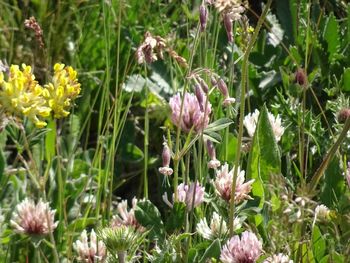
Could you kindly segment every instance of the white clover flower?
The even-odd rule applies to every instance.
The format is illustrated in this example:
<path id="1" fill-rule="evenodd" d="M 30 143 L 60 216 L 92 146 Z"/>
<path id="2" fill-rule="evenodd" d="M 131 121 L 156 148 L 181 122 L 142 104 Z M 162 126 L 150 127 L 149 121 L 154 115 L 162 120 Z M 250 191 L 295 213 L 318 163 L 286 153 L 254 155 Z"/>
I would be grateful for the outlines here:
<path id="1" fill-rule="evenodd" d="M 284 127 L 282 126 L 282 122 L 280 116 L 278 115 L 275 117 L 272 113 L 268 112 L 268 116 L 274 135 L 277 142 L 279 142 L 281 138 L 284 133 Z M 247 130 L 249 136 L 252 138 L 254 135 L 258 121 L 260 113 L 257 109 L 253 112 L 255 113 L 250 113 L 244 118 L 243 123 Z"/>
<path id="2" fill-rule="evenodd" d="M 224 235 L 227 233 L 227 225 L 225 221 L 220 215 L 215 212 L 214 212 L 209 226 L 207 222 L 206 218 L 201 219 L 197 225 L 196 230 L 197 228 L 197 231 L 203 238 L 211 240 Z M 241 221 L 239 218 L 235 218 L 233 223 L 234 227 L 234 231 L 235 231 L 241 228 L 242 224 L 241 225 Z"/>
<path id="3" fill-rule="evenodd" d="M 315 216 L 320 219 L 323 220 L 324 220 L 328 219 L 330 211 L 325 205 L 321 204 L 322 205 L 318 205 L 315 209 Z"/>
<path id="4" fill-rule="evenodd" d="M 90 242 L 88 242 L 88 238 L 86 230 L 84 230 L 81 234 L 80 238 L 73 244 L 74 249 L 76 250 L 79 256 L 78 255 L 78 260 L 79 262 L 90 263 L 100 262 L 101 263 L 105 262 L 106 256 L 106 248 L 103 242 L 101 241 L 97 241 L 97 238 L 95 233 L 94 230 L 91 231 L 90 236 Z"/>
<path id="5" fill-rule="evenodd" d="M 275 255 L 273 255 L 264 260 L 263 263 L 293 263 L 293 260 L 290 260 L 289 256 L 285 255 L 281 253 Z"/>

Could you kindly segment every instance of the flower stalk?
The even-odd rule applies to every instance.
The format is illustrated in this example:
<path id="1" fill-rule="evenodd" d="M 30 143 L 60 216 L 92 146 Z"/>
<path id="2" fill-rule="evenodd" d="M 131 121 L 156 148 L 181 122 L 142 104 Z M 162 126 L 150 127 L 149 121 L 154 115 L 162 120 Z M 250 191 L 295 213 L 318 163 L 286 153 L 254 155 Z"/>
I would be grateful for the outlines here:
<path id="1" fill-rule="evenodd" d="M 249 43 L 243 59 L 242 66 L 241 92 L 240 97 L 240 106 L 239 129 L 237 143 L 236 156 L 234 164 L 235 169 L 234 170 L 232 185 L 231 192 L 232 190 L 230 203 L 229 226 L 229 233 L 231 237 L 233 235 L 234 227 L 233 223 L 234 219 L 234 215 L 235 201 L 234 195 L 236 187 L 236 182 L 237 178 L 241 152 L 241 147 L 243 135 L 243 124 L 245 104 L 245 99 L 246 89 L 248 70 L 248 61 L 250 53 L 257 38 L 264 20 L 271 5 L 272 0 L 268 0 L 268 1 L 264 9 L 262 14 L 259 19 L 255 30 Z"/>

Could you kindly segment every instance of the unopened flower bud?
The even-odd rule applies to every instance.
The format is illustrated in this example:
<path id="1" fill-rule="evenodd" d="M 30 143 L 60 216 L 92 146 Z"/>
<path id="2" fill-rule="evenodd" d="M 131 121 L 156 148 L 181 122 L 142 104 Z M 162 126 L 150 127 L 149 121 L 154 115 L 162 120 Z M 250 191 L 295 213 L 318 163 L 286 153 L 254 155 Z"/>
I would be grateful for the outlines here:
<path id="1" fill-rule="evenodd" d="M 211 79 L 211 83 L 213 87 L 217 85 L 218 82 L 216 78 L 212 76 Z"/>
<path id="2" fill-rule="evenodd" d="M 169 166 L 170 162 L 171 155 L 170 150 L 167 144 L 165 142 L 163 149 L 162 156 L 163 166 Z"/>
<path id="3" fill-rule="evenodd" d="M 204 93 L 208 94 L 209 90 L 209 88 L 205 81 L 202 79 L 200 79 L 200 83 L 201 87 L 204 92 Z"/>
<path id="4" fill-rule="evenodd" d="M 350 116 L 350 108 L 343 108 L 345 109 L 341 109 L 338 114 L 338 120 L 340 123 L 344 123 Z"/>
<path id="5" fill-rule="evenodd" d="M 200 18 L 200 23 L 201 31 L 203 32 L 205 30 L 207 23 L 208 16 L 208 12 L 207 8 L 205 4 L 201 4 L 199 8 Z"/>
<path id="6" fill-rule="evenodd" d="M 207 144 L 207 148 L 208 154 L 211 159 L 208 163 L 208 168 L 215 169 L 216 169 L 221 165 L 220 161 L 216 159 L 216 155 L 215 148 L 213 144 L 210 140 L 208 140 L 206 146 Z"/>
<path id="7" fill-rule="evenodd" d="M 300 68 L 298 69 L 297 70 L 295 74 L 295 82 L 299 84 L 301 86 L 306 86 L 307 82 L 307 77 L 305 72 L 304 69 Z"/>
<path id="8" fill-rule="evenodd" d="M 161 174 L 169 176 L 170 175 L 173 173 L 173 169 L 169 167 L 170 163 L 171 155 L 170 150 L 167 144 L 165 142 L 164 144 L 162 155 L 162 157 L 163 167 L 161 167 L 158 169 Z"/>
<path id="9" fill-rule="evenodd" d="M 204 98 L 203 93 L 199 85 L 197 84 L 195 84 L 195 94 L 199 104 L 201 112 L 202 111 L 204 111 L 203 105 L 204 103 Z"/>
<path id="10" fill-rule="evenodd" d="M 232 21 L 229 15 L 227 14 L 225 14 L 223 18 L 224 25 L 227 35 L 228 40 L 231 44 L 233 41 L 233 34 L 232 30 L 233 28 L 232 24 Z"/>
<path id="11" fill-rule="evenodd" d="M 220 78 L 217 82 L 217 85 L 220 91 L 225 98 L 229 97 L 227 85 L 226 84 L 223 80 L 223 79 Z"/>
<path id="12" fill-rule="evenodd" d="M 216 155 L 215 148 L 212 142 L 213 141 L 207 140 L 207 145 L 206 143 L 207 147 L 208 155 L 209 155 L 211 159 L 216 159 Z"/>

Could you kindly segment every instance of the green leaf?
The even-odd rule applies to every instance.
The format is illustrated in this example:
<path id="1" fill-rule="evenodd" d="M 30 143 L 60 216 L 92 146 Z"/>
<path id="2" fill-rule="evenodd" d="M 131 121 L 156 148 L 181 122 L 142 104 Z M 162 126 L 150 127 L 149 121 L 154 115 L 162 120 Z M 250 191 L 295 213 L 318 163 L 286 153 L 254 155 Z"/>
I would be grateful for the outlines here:
<path id="1" fill-rule="evenodd" d="M 320 261 L 325 254 L 326 252 L 326 242 L 323 237 L 321 232 L 317 225 L 315 225 L 313 229 L 312 238 L 312 243 L 313 247 L 312 247 L 314 255 L 317 261 Z"/>
<path id="2" fill-rule="evenodd" d="M 218 133 L 214 132 L 208 132 L 204 134 L 203 135 L 204 139 L 210 140 L 211 141 L 215 143 L 220 143 L 221 141 L 221 137 Z"/>
<path id="3" fill-rule="evenodd" d="M 249 154 L 248 162 L 247 167 L 247 178 L 255 180 L 252 186 L 252 193 L 255 197 L 259 198 L 259 207 L 262 208 L 264 203 L 265 197 L 265 192 L 263 182 L 269 182 L 269 179 L 272 174 L 279 174 L 281 165 L 280 154 L 279 150 L 268 116 L 268 112 L 266 106 L 264 106 L 259 116 L 259 118 L 255 133 L 253 139 L 251 150 Z M 260 222 L 261 222 L 261 219 L 256 219 Z"/>
<path id="4" fill-rule="evenodd" d="M 129 142 L 124 145 L 121 151 L 121 155 L 120 155 L 122 160 L 128 162 L 137 162 L 141 161 L 144 157 L 144 155 L 141 149 L 132 143 Z"/>
<path id="5" fill-rule="evenodd" d="M 85 218 L 80 218 L 75 220 L 70 224 L 69 224 L 67 228 L 68 232 L 80 232 L 84 230 L 87 226 L 94 225 L 96 222 L 96 218 L 87 218 L 83 217 Z"/>
<path id="6" fill-rule="evenodd" d="M 234 122 L 230 119 L 226 118 L 222 118 L 208 125 L 206 129 L 204 131 L 205 133 L 209 133 L 219 131 L 227 127 Z"/>
<path id="7" fill-rule="evenodd" d="M 166 228 L 168 232 L 173 232 L 173 231 L 182 227 L 184 223 L 186 214 L 186 206 L 184 203 L 180 202 L 175 202 L 173 207 L 170 213 L 169 217 L 166 222 Z"/>
<path id="8" fill-rule="evenodd" d="M 235 159 L 237 144 L 237 138 L 231 133 L 228 134 L 228 139 L 227 143 L 223 144 L 223 147 L 221 147 L 220 156 L 219 154 L 220 158 L 219 160 L 221 160 L 225 161 L 229 163 L 233 163 Z M 226 152 L 227 150 L 227 154 L 225 157 Z M 227 147 L 226 149 L 224 148 Z"/>
<path id="9" fill-rule="evenodd" d="M 323 36 L 326 41 L 328 46 L 327 48 L 329 56 L 329 60 L 332 61 L 336 56 L 340 45 L 340 41 L 338 31 L 338 23 L 333 13 L 329 16 L 328 16 L 323 34 Z"/>
<path id="10" fill-rule="evenodd" d="M 45 139 L 45 156 L 47 161 L 50 162 L 55 155 L 56 151 L 56 123 L 54 120 L 50 120 L 48 123 L 47 127 L 48 131 L 46 134 Z"/>
<path id="11" fill-rule="evenodd" d="M 346 68 L 344 71 L 343 78 L 343 83 L 342 90 L 346 92 L 350 92 L 350 68 Z"/>
<path id="12" fill-rule="evenodd" d="M 333 208 L 338 205 L 337 204 L 344 192 L 345 185 L 344 178 L 342 175 L 342 171 L 339 166 L 339 160 L 338 158 L 334 158 L 329 164 L 329 165 L 325 172 L 324 180 L 324 184 L 322 184 L 321 192 L 320 197 L 322 203 L 331 208 Z"/>
<path id="13" fill-rule="evenodd" d="M 221 246 L 220 241 L 221 240 L 217 239 L 212 242 L 212 243 L 206 250 L 204 253 L 203 257 L 201 258 L 199 262 L 202 263 L 208 262 L 207 261 L 207 259 L 214 258 L 219 258 L 221 250 Z"/>
<path id="14" fill-rule="evenodd" d="M 141 201 L 137 203 L 137 206 L 135 210 L 135 216 L 138 222 L 143 226 L 150 230 L 150 238 L 154 240 L 158 240 L 161 242 L 164 240 L 165 236 L 164 225 L 161 219 L 161 215 L 159 211 L 156 206 L 155 206 L 148 200 L 144 200 L 146 201 Z"/>

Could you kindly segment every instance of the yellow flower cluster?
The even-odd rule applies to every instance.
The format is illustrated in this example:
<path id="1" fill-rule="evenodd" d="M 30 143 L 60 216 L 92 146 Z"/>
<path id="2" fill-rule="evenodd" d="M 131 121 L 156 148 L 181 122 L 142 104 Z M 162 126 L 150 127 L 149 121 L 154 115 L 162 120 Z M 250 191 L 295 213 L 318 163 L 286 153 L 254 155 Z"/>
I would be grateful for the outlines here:
<path id="1" fill-rule="evenodd" d="M 58 64 L 58 63 L 54 65 L 54 75 L 52 79 L 52 83 L 44 85 L 48 92 L 47 97 L 49 106 L 52 110 L 55 118 L 61 118 L 65 117 L 69 115 L 69 111 L 67 111 L 71 105 L 71 101 L 76 98 L 79 94 L 81 89 L 77 79 L 77 72 L 73 68 L 69 66 L 67 67 L 63 64 Z"/>
<path id="2" fill-rule="evenodd" d="M 77 72 L 71 67 L 67 67 L 63 64 L 55 64 L 54 69 L 54 75 L 52 78 L 52 83 L 42 86 L 35 79 L 35 77 L 30 66 L 22 64 L 22 69 L 17 65 L 11 65 L 7 81 L 3 72 L 0 72 L 0 107 L 2 111 L 21 117 L 26 117 L 34 123 L 39 129 L 47 125 L 45 118 L 49 117 L 52 111 L 55 118 L 60 118 L 65 117 L 69 114 L 68 110 L 71 105 L 71 101 L 77 97 L 80 92 L 80 84 L 77 79 Z"/>

